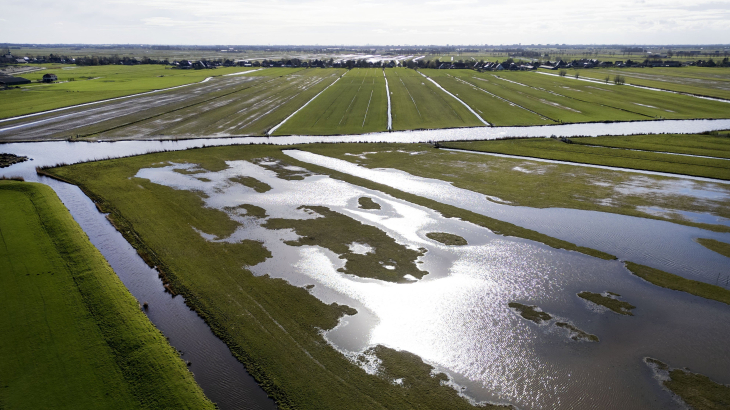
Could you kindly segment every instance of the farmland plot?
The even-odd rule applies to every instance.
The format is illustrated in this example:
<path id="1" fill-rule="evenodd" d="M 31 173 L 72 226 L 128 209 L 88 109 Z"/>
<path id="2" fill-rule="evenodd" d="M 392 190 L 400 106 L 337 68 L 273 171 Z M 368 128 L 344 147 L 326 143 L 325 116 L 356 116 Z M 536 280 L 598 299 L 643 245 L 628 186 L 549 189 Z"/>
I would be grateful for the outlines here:
<path id="1" fill-rule="evenodd" d="M 388 79 L 391 95 L 393 126 L 394 130 L 419 129 L 482 126 L 483 124 L 480 120 L 458 101 L 441 90 L 413 70 L 396 68 L 386 70 L 386 75 Z"/>
<path id="2" fill-rule="evenodd" d="M 385 80 L 381 69 L 371 68 L 369 69 L 352 69 L 338 82 L 328 89 L 288 121 L 275 132 L 279 135 L 301 134 L 318 135 L 345 134 L 356 134 L 383 131 L 387 131 L 387 99 L 385 87 Z"/>

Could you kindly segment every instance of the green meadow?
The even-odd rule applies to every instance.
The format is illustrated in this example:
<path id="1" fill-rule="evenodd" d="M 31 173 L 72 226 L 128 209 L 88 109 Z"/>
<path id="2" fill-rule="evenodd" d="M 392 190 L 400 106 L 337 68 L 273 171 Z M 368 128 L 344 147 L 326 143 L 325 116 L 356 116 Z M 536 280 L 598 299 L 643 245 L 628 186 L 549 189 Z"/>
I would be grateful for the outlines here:
<path id="1" fill-rule="evenodd" d="M 682 156 L 657 152 L 647 152 L 627 150 L 618 150 L 605 147 L 596 147 L 584 145 L 591 140 L 581 139 L 579 144 L 566 143 L 557 139 L 538 138 L 534 139 L 521 139 L 467 142 L 445 142 L 442 147 L 494 153 L 572 162 L 663 172 L 719 179 L 730 180 L 730 164 L 727 160 L 719 159 Z M 730 144 L 730 139 L 728 139 L 726 144 Z"/>
<path id="2" fill-rule="evenodd" d="M 130 66 L 118 65 L 96 66 L 83 66 L 52 64 L 39 65 L 46 69 L 18 75 L 35 82 L 6 90 L 0 90 L 0 118 L 6 118 L 79 104 L 97 101 L 199 82 L 209 77 L 251 70 L 243 67 L 220 68 L 212 70 L 188 70 L 174 69 L 159 65 L 142 65 Z M 48 73 L 57 74 L 59 83 L 35 83 Z"/>
<path id="3" fill-rule="evenodd" d="M 79 185 L 111 219 L 119 230 L 148 262 L 157 266 L 173 291 L 181 295 L 206 321 L 217 336 L 221 338 L 281 409 L 371 409 L 375 408 L 466 409 L 474 407 L 452 388 L 441 383 L 447 376 L 432 373 L 433 368 L 412 354 L 381 347 L 372 351 L 382 361 L 383 373 L 376 375 L 368 374 L 323 340 L 319 329 L 332 329 L 341 316 L 354 313 L 351 307 L 323 303 L 307 290 L 268 276 L 255 276 L 245 267 L 256 265 L 272 255 L 259 241 L 245 240 L 239 243 L 211 242 L 200 236 L 198 229 L 220 237 L 229 236 L 238 226 L 225 212 L 205 207 L 199 192 L 171 189 L 134 176 L 140 168 L 152 167 L 162 162 L 193 163 L 209 171 L 226 170 L 228 160 L 281 160 L 282 164 L 314 168 L 285 156 L 279 147 L 259 145 L 220 147 L 152 154 L 55 168 L 45 172 Z M 404 388 L 393 383 L 395 375 L 405 376 L 410 388 Z M 310 232 L 320 227 L 300 225 L 293 228 Z M 334 223 L 340 230 L 351 226 Z M 280 177 L 286 177 L 286 168 L 282 168 Z M 278 225 L 290 223 L 286 221 L 274 221 Z M 384 243 L 393 239 L 383 238 Z"/>
<path id="4" fill-rule="evenodd" d="M 311 135 L 353 134 L 387 131 L 387 98 L 383 70 L 374 68 L 364 69 L 356 68 L 348 71 L 338 82 L 328 89 L 278 129 L 275 134 L 280 135 L 300 134 Z"/>
<path id="5" fill-rule="evenodd" d="M 651 135 L 609 136 L 578 138 L 569 139 L 576 144 L 589 145 L 632 150 L 639 150 L 659 152 L 668 152 L 682 154 L 723 158 L 730 158 L 730 137 L 722 135 L 714 135 L 709 134 L 673 134 Z"/>
<path id="6" fill-rule="evenodd" d="M 34 183 L 0 181 L 0 267 L 0 325 L 3 329 L 0 345 L 0 409 L 213 409 L 214 405 L 207 399 L 176 352 L 142 312 L 139 305 L 74 220 L 50 187 Z"/>
<path id="7" fill-rule="evenodd" d="M 457 100 L 441 90 L 414 70 L 402 68 L 385 69 L 391 95 L 393 130 L 446 128 L 482 126 L 482 122 Z"/>

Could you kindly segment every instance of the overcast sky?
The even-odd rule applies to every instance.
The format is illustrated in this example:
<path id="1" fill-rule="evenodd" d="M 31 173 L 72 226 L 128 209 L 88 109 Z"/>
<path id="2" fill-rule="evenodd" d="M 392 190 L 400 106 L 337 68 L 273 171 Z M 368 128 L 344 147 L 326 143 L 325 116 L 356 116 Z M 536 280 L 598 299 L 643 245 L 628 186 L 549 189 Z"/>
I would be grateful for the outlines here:
<path id="1" fill-rule="evenodd" d="M 339 0 L 98 0 L 4 0 L 0 20 L 0 42 L 23 43 L 79 43 L 200 44 L 389 44 L 393 45 L 438 44 L 544 44 L 548 43 L 587 44 L 647 44 L 730 43 L 730 1 L 674 0 L 566 0 L 546 1 L 524 0 L 369 0 L 361 1 Z"/>

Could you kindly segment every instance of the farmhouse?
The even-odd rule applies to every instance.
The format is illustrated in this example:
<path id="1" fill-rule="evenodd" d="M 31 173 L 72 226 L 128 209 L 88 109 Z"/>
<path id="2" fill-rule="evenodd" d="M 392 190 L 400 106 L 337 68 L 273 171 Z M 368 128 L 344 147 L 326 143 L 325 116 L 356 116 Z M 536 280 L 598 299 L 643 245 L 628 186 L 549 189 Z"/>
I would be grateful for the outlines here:
<path id="1" fill-rule="evenodd" d="M 45 83 L 49 83 L 54 82 L 59 80 L 55 74 L 44 74 L 42 78 L 42 81 Z"/>

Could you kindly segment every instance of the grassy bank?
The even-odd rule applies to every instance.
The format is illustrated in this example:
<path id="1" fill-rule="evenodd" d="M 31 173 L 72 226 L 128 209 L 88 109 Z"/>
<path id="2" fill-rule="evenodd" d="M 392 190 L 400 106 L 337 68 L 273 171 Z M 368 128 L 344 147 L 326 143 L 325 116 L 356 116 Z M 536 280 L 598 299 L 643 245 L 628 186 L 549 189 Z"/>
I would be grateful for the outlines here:
<path id="1" fill-rule="evenodd" d="M 694 373 L 686 369 L 671 368 L 666 364 L 658 360 L 648 357 L 644 359 L 645 363 L 651 367 L 654 372 L 660 376 L 661 383 L 668 389 L 679 397 L 694 410 L 717 410 L 730 408 L 730 386 L 717 383 L 702 374 Z"/>
<path id="2" fill-rule="evenodd" d="M 711 239 L 703 238 L 698 238 L 697 242 L 709 249 L 722 255 L 726 256 L 730 258 L 730 244 Z"/>
<path id="3" fill-rule="evenodd" d="M 242 67 L 223 68 L 212 70 L 187 70 L 173 69 L 160 65 L 148 65 L 126 66 L 115 65 L 99 66 L 82 66 L 54 64 L 39 65 L 47 69 L 19 75 L 35 82 L 16 88 L 0 91 L 0 118 L 6 118 L 79 104 L 183 85 L 201 81 L 205 78 L 250 70 Z M 59 83 L 34 83 L 48 73 L 57 75 Z"/>
<path id="4" fill-rule="evenodd" d="M 139 306 L 51 189 L 44 185 L 0 180 L 0 235 L 3 245 L 0 250 L 0 325 L 3 330 L 0 347 L 0 407 L 4 409 L 72 408 L 77 409 L 183 408 L 196 409 L 213 408 L 176 352 L 141 311 Z"/>
<path id="5" fill-rule="evenodd" d="M 99 206 L 148 263 L 158 266 L 172 291 L 184 295 L 188 304 L 198 312 L 262 386 L 283 409 L 401 409 L 406 408 L 449 409 L 472 408 L 471 404 L 450 387 L 432 382 L 429 367 L 408 353 L 380 349 L 375 354 L 384 362 L 379 375 L 369 375 L 324 341 L 319 329 L 332 329 L 342 315 L 354 313 L 350 307 L 324 304 L 305 289 L 292 286 L 283 280 L 254 276 L 245 267 L 263 262 L 271 254 L 259 242 L 248 240 L 233 244 L 207 241 L 197 232 L 201 231 L 220 237 L 229 236 L 238 226 L 225 212 L 205 207 L 199 193 L 176 190 L 134 177 L 138 170 L 168 161 L 194 163 L 207 170 L 219 171 L 227 168 L 226 160 L 254 160 L 260 158 L 271 158 L 290 165 L 304 165 L 291 161 L 274 146 L 235 146 L 153 154 L 129 158 L 74 165 L 47 171 L 58 177 L 77 183 Z M 414 380 L 409 386 L 395 385 L 388 375 L 398 375 L 404 366 Z M 282 172 L 280 177 L 291 178 L 300 177 Z M 262 214 L 254 208 L 252 213 Z"/>
<path id="6" fill-rule="evenodd" d="M 725 185 L 698 182 L 692 183 L 695 189 L 728 192 L 726 196 L 720 195 L 699 199 L 686 193 L 667 190 L 665 185 L 677 182 L 672 178 L 634 174 L 625 172 L 574 166 L 569 164 L 549 164 L 532 161 L 527 158 L 504 158 L 465 152 L 453 152 L 434 149 L 428 144 L 318 144 L 302 147 L 303 150 L 344 160 L 370 168 L 395 168 L 418 176 L 446 181 L 457 187 L 484 194 L 490 200 L 511 205 L 541 208 L 568 208 L 601 211 L 647 218 L 661 219 L 712 230 L 727 231 L 727 226 L 695 223 L 676 212 L 668 212 L 656 215 L 646 212 L 649 207 L 658 207 L 663 209 L 704 213 L 730 218 L 730 188 Z M 522 145 L 516 144 L 512 152 L 520 152 Z M 492 142 L 483 142 L 488 148 Z M 530 142 L 521 140 L 516 143 Z"/>
<path id="7" fill-rule="evenodd" d="M 590 164 L 636 169 L 720 179 L 730 180 L 730 164 L 727 160 L 681 156 L 660 153 L 623 150 L 616 150 L 603 147 L 592 147 L 579 144 L 568 144 L 556 139 L 544 139 L 523 139 L 473 142 L 447 142 L 442 144 L 443 147 L 547 159 Z"/>
<path id="8" fill-rule="evenodd" d="M 662 135 L 605 136 L 597 137 L 573 138 L 569 139 L 575 144 L 634 150 L 640 150 L 660 152 L 667 152 L 692 155 L 726 158 L 730 158 L 730 139 L 727 135 L 697 134 L 666 134 Z"/>
<path id="9" fill-rule="evenodd" d="M 685 292 L 697 296 L 725 303 L 730 305 L 730 290 L 703 282 L 687 279 L 679 276 L 646 266 L 630 262 L 626 262 L 626 266 L 632 273 L 653 284 L 670 289 Z"/>

